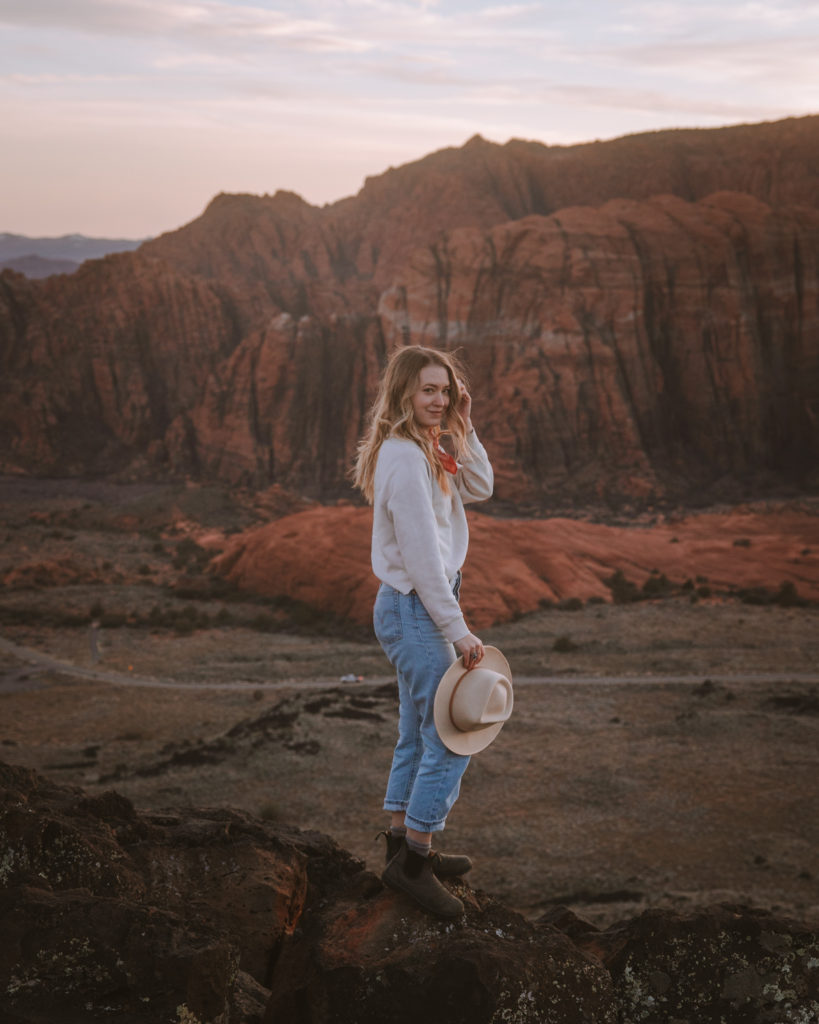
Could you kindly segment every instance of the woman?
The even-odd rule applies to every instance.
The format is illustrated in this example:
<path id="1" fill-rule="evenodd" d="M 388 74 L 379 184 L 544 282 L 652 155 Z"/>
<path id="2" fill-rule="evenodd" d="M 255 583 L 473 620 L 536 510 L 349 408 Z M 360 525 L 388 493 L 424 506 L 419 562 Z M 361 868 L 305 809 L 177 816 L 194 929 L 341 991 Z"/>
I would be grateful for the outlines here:
<path id="1" fill-rule="evenodd" d="M 458 603 L 461 567 L 467 553 L 468 531 L 463 503 L 490 498 L 493 485 L 492 468 L 471 423 L 471 399 L 453 355 L 436 350 L 415 346 L 398 349 L 389 360 L 372 413 L 369 429 L 359 448 L 353 479 L 373 506 L 372 566 L 381 583 L 374 606 L 375 634 L 397 673 L 399 692 L 399 731 L 383 806 L 392 816 L 387 836 L 387 865 L 382 877 L 385 884 L 406 893 L 431 912 L 448 917 L 462 914 L 463 904 L 439 882 L 438 878 L 463 874 L 472 866 L 468 858 L 432 853 L 431 834 L 444 828 L 447 814 L 457 798 L 469 757 L 452 753 L 440 740 L 433 721 L 434 699 L 439 680 L 459 652 L 465 668 L 473 668 L 483 659 L 483 642 L 469 630 Z M 439 447 L 444 426 L 456 455 L 455 459 Z"/>

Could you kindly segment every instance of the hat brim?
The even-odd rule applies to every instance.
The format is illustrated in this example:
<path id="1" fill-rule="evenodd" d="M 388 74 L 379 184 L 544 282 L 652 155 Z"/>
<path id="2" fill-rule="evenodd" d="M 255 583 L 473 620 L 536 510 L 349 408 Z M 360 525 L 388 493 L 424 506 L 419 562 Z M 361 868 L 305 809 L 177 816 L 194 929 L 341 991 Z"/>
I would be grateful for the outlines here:
<path id="1" fill-rule="evenodd" d="M 450 702 L 456 685 L 466 672 L 460 657 L 446 671 L 439 682 L 434 704 L 434 719 L 437 732 L 443 743 L 454 753 L 464 755 L 475 754 L 486 748 L 497 736 L 505 723 L 501 722 L 493 723 L 484 727 L 466 732 L 460 730 L 453 724 L 450 714 Z M 484 658 L 480 661 L 480 667 L 496 672 L 512 682 L 510 666 L 501 652 L 493 646 L 484 646 Z"/>

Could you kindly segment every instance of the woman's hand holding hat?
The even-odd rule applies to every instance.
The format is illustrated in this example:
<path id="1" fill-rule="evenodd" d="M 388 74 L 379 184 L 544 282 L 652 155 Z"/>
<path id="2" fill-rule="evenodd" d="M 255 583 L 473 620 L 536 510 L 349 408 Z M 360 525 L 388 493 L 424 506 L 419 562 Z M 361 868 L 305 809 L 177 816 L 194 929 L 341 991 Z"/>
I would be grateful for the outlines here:
<path id="1" fill-rule="evenodd" d="M 454 643 L 455 648 L 461 656 L 464 667 L 467 669 L 473 668 L 480 663 L 484 655 L 484 648 L 481 640 L 470 633 Z"/>

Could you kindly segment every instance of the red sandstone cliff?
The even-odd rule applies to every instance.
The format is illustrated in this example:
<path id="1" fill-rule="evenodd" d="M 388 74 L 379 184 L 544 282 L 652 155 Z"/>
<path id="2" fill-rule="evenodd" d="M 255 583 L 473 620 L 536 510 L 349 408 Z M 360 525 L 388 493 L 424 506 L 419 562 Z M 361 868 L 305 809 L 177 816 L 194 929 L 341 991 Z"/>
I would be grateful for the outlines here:
<path id="1" fill-rule="evenodd" d="M 813 487 L 819 444 L 816 423 L 819 374 L 817 293 L 819 117 L 713 131 L 667 132 L 567 148 L 517 142 L 498 147 L 479 139 L 368 180 L 358 196 L 320 210 L 291 194 L 217 197 L 198 220 L 131 253 L 87 264 L 75 275 L 35 283 L 8 272 L 0 278 L 0 472 L 53 474 L 115 471 L 144 476 L 168 471 L 265 487 L 273 482 L 320 497 L 345 493 L 345 475 L 385 351 L 399 339 L 462 346 L 472 374 L 482 434 L 498 465 L 498 497 L 518 504 L 691 495 L 721 480 L 725 495 L 773 483 Z"/>
<path id="2" fill-rule="evenodd" d="M 748 477 L 768 471 L 798 479 L 817 466 L 819 385 L 819 212 L 807 208 L 777 211 L 745 194 L 719 193 L 693 204 L 665 195 L 643 202 L 615 199 L 600 208 L 572 207 L 547 218 L 529 217 L 485 231 L 464 228 L 413 254 L 392 288 L 381 294 L 380 314 L 388 345 L 408 333 L 416 342 L 463 347 L 479 384 L 478 418 L 491 440 L 500 495 L 547 501 L 554 490 L 586 497 L 644 496 L 678 492 L 679 481 L 700 486 L 715 477 Z"/>

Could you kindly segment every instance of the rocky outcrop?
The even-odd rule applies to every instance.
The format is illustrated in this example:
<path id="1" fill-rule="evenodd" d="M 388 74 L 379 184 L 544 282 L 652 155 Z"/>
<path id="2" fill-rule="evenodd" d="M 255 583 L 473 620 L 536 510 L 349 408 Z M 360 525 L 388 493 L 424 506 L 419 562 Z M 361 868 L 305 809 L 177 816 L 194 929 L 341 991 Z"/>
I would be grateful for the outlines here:
<path id="1" fill-rule="evenodd" d="M 187 817 L 137 815 L 131 803 L 113 793 L 87 799 L 80 790 L 58 787 L 24 770 L 1 765 L 0 779 L 3 795 L 0 825 L 0 912 L 4 939 L 0 956 L 2 1018 L 8 1022 L 98 1020 L 201 1022 L 259 1019 L 279 947 L 301 918 L 309 886 L 309 864 L 314 860 L 319 881 L 356 875 L 361 867 L 326 837 L 269 827 L 226 811 L 206 811 Z"/>
<path id="2" fill-rule="evenodd" d="M 711 594 L 740 592 L 760 588 L 776 589 L 787 582 L 801 598 L 819 602 L 819 519 L 810 512 L 786 508 L 775 511 L 693 515 L 635 528 L 558 518 L 535 520 L 501 519 L 469 511 L 470 547 L 460 599 L 468 622 L 480 629 L 567 599 L 612 599 L 617 572 L 636 594 L 661 596 L 687 583 L 693 593 L 695 580 Z M 228 538 L 223 552 L 213 559 L 212 568 L 242 591 L 303 603 L 328 618 L 338 617 L 362 624 L 370 623 L 377 582 L 370 569 L 371 512 L 343 505 L 335 508 L 314 507 Z"/>
<path id="3" fill-rule="evenodd" d="M 268 196 L 218 196 L 194 223 L 147 243 L 137 252 L 86 263 L 75 275 L 33 282 L 9 272 L 0 275 L 0 472 L 49 474 L 118 473 L 140 478 L 172 473 L 260 488 L 276 484 L 325 500 L 350 493 L 347 472 L 386 351 L 404 341 L 461 347 L 471 371 L 483 436 L 498 464 L 498 499 L 515 504 L 559 507 L 575 501 L 612 502 L 702 496 L 727 499 L 777 486 L 814 488 L 817 459 L 819 199 L 813 169 L 819 144 L 819 117 L 714 131 L 668 132 L 562 149 L 515 141 L 500 147 L 478 139 L 368 180 L 358 196 L 319 210 L 289 192 Z"/>
<path id="4" fill-rule="evenodd" d="M 129 802 L 112 791 L 96 798 L 0 763 L 0 927 L 0 1013 L 9 1024 L 72 1024 L 79 1020 L 232 1024 L 309 1024 L 428 1020 L 432 1024 L 478 1024 L 504 1020 L 566 1024 L 682 1020 L 735 1022 L 813 1019 L 819 1009 L 819 935 L 812 928 L 741 907 L 713 907 L 684 916 L 653 910 L 602 932 L 559 906 L 532 923 L 462 881 L 453 884 L 467 907 L 463 919 L 439 923 L 383 887 L 378 879 L 327 837 L 264 823 L 225 810 L 193 811 L 184 816 L 137 813 Z"/>

